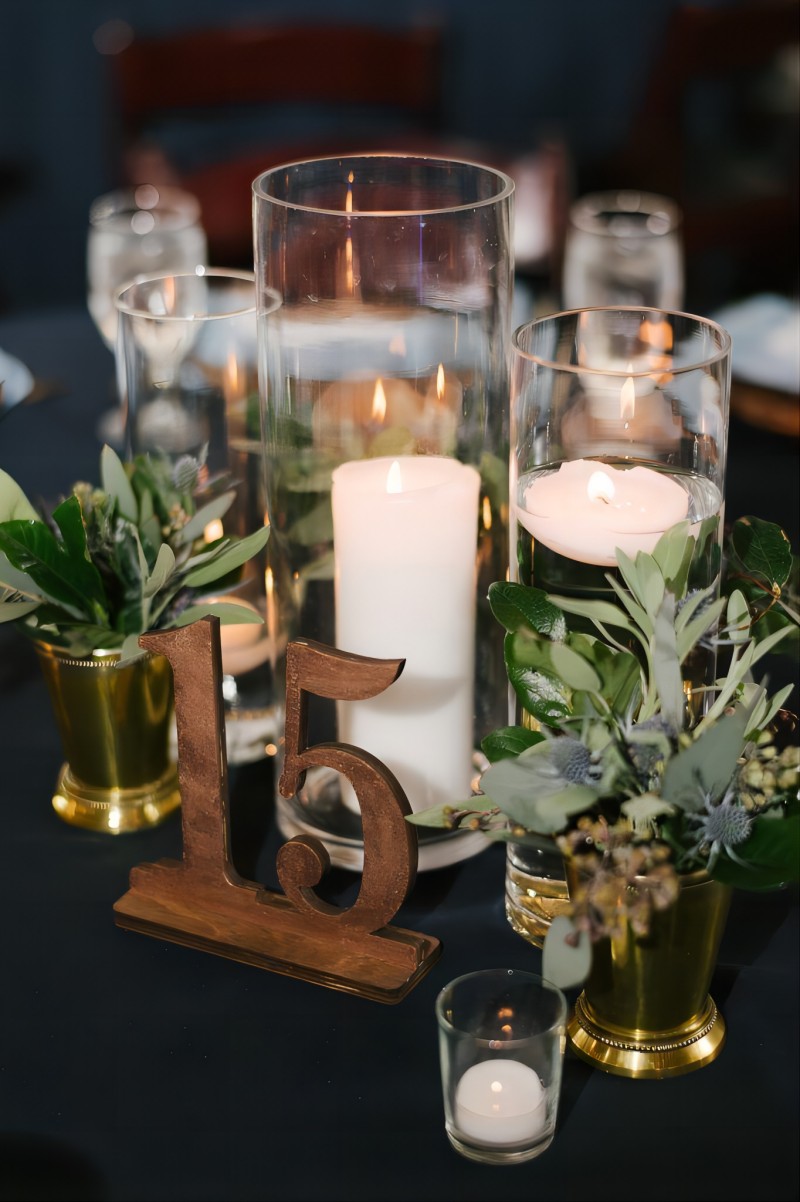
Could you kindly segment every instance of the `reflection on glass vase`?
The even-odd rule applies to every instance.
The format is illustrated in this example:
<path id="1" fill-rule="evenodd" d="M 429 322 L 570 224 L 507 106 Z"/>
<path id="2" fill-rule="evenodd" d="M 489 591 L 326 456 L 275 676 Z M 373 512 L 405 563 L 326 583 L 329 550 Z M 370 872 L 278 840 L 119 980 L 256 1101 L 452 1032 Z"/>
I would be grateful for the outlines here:
<path id="1" fill-rule="evenodd" d="M 569 893 L 562 856 L 552 840 L 530 836 L 527 843 L 509 843 L 507 850 L 505 893 L 505 909 L 509 923 L 516 932 L 534 945 L 541 948 L 550 925 L 554 918 L 567 912 L 569 904 Z"/>

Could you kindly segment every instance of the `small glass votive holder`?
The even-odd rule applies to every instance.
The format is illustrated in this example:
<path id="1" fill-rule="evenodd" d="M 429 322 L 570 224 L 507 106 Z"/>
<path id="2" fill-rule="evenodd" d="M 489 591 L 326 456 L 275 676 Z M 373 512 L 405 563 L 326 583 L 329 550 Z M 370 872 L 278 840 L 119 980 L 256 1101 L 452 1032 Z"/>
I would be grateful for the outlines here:
<path id="1" fill-rule="evenodd" d="M 554 1137 L 561 1085 L 567 1004 L 561 990 L 537 975 L 513 969 L 480 970 L 455 979 L 442 990 L 436 1001 L 446 1132 L 453 1147 L 466 1158 L 488 1164 L 516 1164 L 532 1159 L 544 1152 Z"/>

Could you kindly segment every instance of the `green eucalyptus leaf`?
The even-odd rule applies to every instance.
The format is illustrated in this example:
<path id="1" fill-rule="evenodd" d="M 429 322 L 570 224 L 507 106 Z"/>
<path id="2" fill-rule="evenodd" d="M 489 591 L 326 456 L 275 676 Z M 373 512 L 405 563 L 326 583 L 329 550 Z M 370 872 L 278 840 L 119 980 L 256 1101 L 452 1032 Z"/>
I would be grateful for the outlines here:
<path id="1" fill-rule="evenodd" d="M 600 692 L 601 682 L 600 678 L 590 663 L 566 644 L 556 643 L 549 648 L 552 667 L 555 674 L 568 688 L 593 693 Z"/>
<path id="2" fill-rule="evenodd" d="M 748 604 L 742 592 L 736 588 L 729 596 L 726 609 L 726 634 L 730 642 L 734 644 L 746 643 L 751 636 L 750 627 L 750 612 Z"/>
<path id="3" fill-rule="evenodd" d="M 263 624 L 263 619 L 256 612 L 239 604 L 228 602 L 199 602 L 182 611 L 175 622 L 175 627 L 184 627 L 205 616 L 215 616 L 219 618 L 221 625 L 248 624 Z"/>
<path id="4" fill-rule="evenodd" d="M 553 596 L 549 598 L 562 610 L 566 613 L 590 619 L 596 625 L 610 625 L 634 633 L 634 628 L 630 619 L 623 609 L 609 602 L 592 600 L 582 600 L 560 596 Z"/>
<path id="5" fill-rule="evenodd" d="M 547 594 L 539 589 L 512 582 L 496 582 L 489 586 L 488 598 L 493 615 L 510 634 L 522 629 L 529 629 L 550 639 L 563 640 L 566 634 L 566 625 L 562 611 L 548 599 Z"/>
<path id="6" fill-rule="evenodd" d="M 219 520 L 230 508 L 236 496 L 235 491 L 230 491 L 220 495 L 201 507 L 189 520 L 179 533 L 177 541 L 181 544 L 187 544 L 202 536 L 207 526 L 213 521 Z"/>
<path id="7" fill-rule="evenodd" d="M 481 741 L 481 749 L 491 764 L 502 759 L 518 755 L 527 748 L 543 740 L 544 736 L 539 732 L 518 726 L 499 728 L 492 732 Z"/>
<path id="8" fill-rule="evenodd" d="M 626 609 L 633 621 L 646 638 L 651 638 L 653 633 L 653 626 L 651 620 L 643 606 L 625 589 L 613 578 L 609 577 L 611 587 L 618 597 L 622 606 Z"/>
<path id="9" fill-rule="evenodd" d="M 661 605 L 655 615 L 652 649 L 652 662 L 655 684 L 660 698 L 662 714 L 673 730 L 679 730 L 683 724 L 684 703 L 683 676 L 681 671 L 674 624 L 675 616 L 675 597 L 670 593 L 662 594 Z"/>
<path id="10" fill-rule="evenodd" d="M 741 705 L 733 713 L 724 715 L 693 741 L 689 747 L 680 751 L 669 760 L 663 777 L 662 794 L 665 800 L 686 811 L 699 812 L 703 809 L 705 794 L 713 800 L 719 800 L 724 794 L 731 780 L 743 748 L 746 730 L 749 723 L 749 711 Z"/>
<path id="11" fill-rule="evenodd" d="M 716 590 L 713 586 L 690 594 L 681 600 L 680 607 L 676 615 L 675 624 L 676 632 L 680 633 L 704 608 L 712 604 L 715 596 Z"/>
<path id="12" fill-rule="evenodd" d="M 691 527 L 689 521 L 683 521 L 670 528 L 661 536 L 652 552 L 652 557 L 660 569 L 667 588 L 677 596 L 681 596 L 684 591 L 695 546 L 695 540 L 689 533 Z"/>
<path id="13" fill-rule="evenodd" d="M 169 544 L 163 543 L 160 547 L 152 573 L 146 577 L 142 591 L 143 598 L 149 598 L 155 595 L 164 585 L 169 578 L 174 569 L 175 563 L 175 556 Z"/>
<path id="14" fill-rule="evenodd" d="M 581 985 L 589 975 L 592 961 L 592 947 L 588 931 L 579 931 L 567 915 L 557 915 L 551 923 L 544 940 L 542 955 L 542 977 L 560 989 L 569 989 Z"/>
<path id="15" fill-rule="evenodd" d="M 507 817 L 527 830 L 543 834 L 552 834 L 564 829 L 570 816 L 584 811 L 596 801 L 597 793 L 587 786 L 577 785 L 564 786 L 563 780 L 552 775 L 546 760 L 547 744 L 540 743 L 517 756 L 501 760 L 490 766 L 481 778 L 481 787 L 484 793 Z"/>
<path id="16" fill-rule="evenodd" d="M 39 520 L 39 515 L 17 483 L 4 471 L 0 470 L 0 522 L 15 520 Z"/>
<path id="17" fill-rule="evenodd" d="M 139 510 L 135 494 L 122 462 L 110 446 L 106 445 L 102 449 L 100 461 L 101 479 L 103 491 L 111 497 L 116 498 L 118 513 L 135 524 L 138 520 Z"/>
<path id="18" fill-rule="evenodd" d="M 770 589 L 775 583 L 781 588 L 788 578 L 792 567 L 791 543 L 779 525 L 750 516 L 739 519 L 734 525 L 730 537 L 731 546 L 746 572 L 761 577 Z"/>
<path id="19" fill-rule="evenodd" d="M 746 734 L 748 740 L 756 737 L 759 732 L 767 728 L 788 700 L 794 690 L 794 684 L 789 684 L 771 697 L 763 696 L 752 710 L 750 720 Z"/>
<path id="20" fill-rule="evenodd" d="M 262 549 L 269 538 L 270 527 L 262 527 L 234 544 L 229 545 L 214 559 L 189 571 L 184 578 L 185 583 L 193 588 L 213 583 L 245 563 Z"/>
<path id="21" fill-rule="evenodd" d="M 658 565 L 652 557 L 641 552 L 636 557 L 636 569 L 642 589 L 641 598 L 645 611 L 653 622 L 660 611 L 665 594 L 665 582 Z"/>
<path id="22" fill-rule="evenodd" d="M 644 583 L 639 570 L 640 560 L 645 553 L 638 552 L 635 561 L 618 547 L 616 553 L 617 564 L 625 584 L 635 598 L 644 609 Z"/>
<path id="23" fill-rule="evenodd" d="M 633 707 L 635 698 L 641 685 L 641 666 L 635 655 L 609 647 L 601 641 L 582 635 L 572 635 L 570 645 L 592 663 L 600 681 L 599 693 L 616 713 L 626 713 Z"/>
<path id="24" fill-rule="evenodd" d="M 291 541 L 306 547 L 316 546 L 329 543 L 333 536 L 333 523 L 330 499 L 326 497 L 303 516 L 295 521 L 290 528 L 288 534 Z"/>
<path id="25" fill-rule="evenodd" d="M 452 827 L 452 813 L 454 808 L 452 804 L 436 806 L 424 811 L 412 813 L 405 816 L 409 823 L 420 826 L 449 829 Z"/>
<path id="26" fill-rule="evenodd" d="M 139 633 L 132 633 L 125 638 L 121 646 L 119 659 L 114 666 L 118 668 L 125 666 L 137 660 L 142 658 L 148 653 L 139 644 Z"/>

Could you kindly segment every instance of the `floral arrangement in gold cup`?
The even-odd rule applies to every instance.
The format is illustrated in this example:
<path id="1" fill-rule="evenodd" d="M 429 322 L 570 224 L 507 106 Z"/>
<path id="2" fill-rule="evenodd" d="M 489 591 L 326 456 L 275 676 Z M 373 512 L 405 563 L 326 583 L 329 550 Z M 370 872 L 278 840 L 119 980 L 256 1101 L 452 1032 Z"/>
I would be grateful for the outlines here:
<path id="1" fill-rule="evenodd" d="M 736 521 L 726 542 L 722 574 L 715 518 L 692 527 L 686 521 L 665 532 L 651 553 L 617 554 L 618 572 L 608 572 L 609 600 L 555 596 L 517 583 L 494 583 L 489 593 L 493 614 L 505 628 L 505 666 L 523 715 L 523 724 L 494 731 L 481 744 L 490 764 L 481 779 L 481 795 L 411 816 L 408 821 L 448 828 L 482 830 L 492 839 L 518 843 L 550 837 L 563 855 L 569 887 L 569 911 L 553 920 L 543 946 L 543 974 L 563 987 L 580 984 L 591 970 L 593 944 L 613 945 L 620 962 L 653 938 L 660 915 L 672 912 L 687 881 L 707 880 L 722 887 L 769 889 L 797 879 L 800 861 L 799 747 L 779 747 L 774 732 L 794 685 L 771 694 L 754 676 L 765 654 L 797 645 L 800 621 L 795 604 L 797 561 L 781 528 L 754 518 Z M 687 664 L 704 651 L 714 666 L 709 684 L 689 687 Z M 708 563 L 716 563 L 712 585 L 695 587 L 697 576 L 708 579 Z"/>
<path id="2" fill-rule="evenodd" d="M 145 653 L 137 641 L 144 632 L 181 627 L 210 614 L 223 624 L 262 620 L 255 611 L 232 602 L 203 600 L 212 587 L 216 595 L 234 585 L 240 568 L 263 548 L 270 530 L 264 526 L 243 538 L 209 536 L 233 502 L 235 492 L 208 489 L 203 461 L 187 456 L 173 463 L 163 456 L 140 455 L 125 465 L 107 445 L 101 453 L 99 487 L 81 482 L 48 515 L 37 511 L 10 475 L 0 470 L 0 622 L 10 622 L 34 641 L 53 704 L 68 763 L 62 768 L 52 805 L 65 820 L 94 830 L 117 833 L 159 823 L 180 801 L 176 771 L 169 758 L 169 725 L 172 709 L 172 678 L 166 659 Z M 209 500 L 198 505 L 202 485 Z"/>

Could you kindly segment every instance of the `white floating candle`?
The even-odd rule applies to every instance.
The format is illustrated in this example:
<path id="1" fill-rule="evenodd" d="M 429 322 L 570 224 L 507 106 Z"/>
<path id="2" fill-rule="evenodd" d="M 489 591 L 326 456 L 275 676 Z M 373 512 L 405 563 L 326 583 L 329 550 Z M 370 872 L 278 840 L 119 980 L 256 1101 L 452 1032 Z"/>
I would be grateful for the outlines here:
<path id="1" fill-rule="evenodd" d="M 406 666 L 400 679 L 379 698 L 339 705 L 339 738 L 373 753 L 395 773 L 415 810 L 469 796 L 473 742 L 474 645 L 476 596 L 476 550 L 480 477 L 475 469 L 446 457 L 410 456 L 348 462 L 334 471 L 332 492 L 335 568 L 336 642 L 342 650 L 376 657 L 405 658 Z M 347 805 L 356 806 L 347 789 L 342 791 Z"/>
<path id="2" fill-rule="evenodd" d="M 546 1123 L 546 1093 L 536 1072 L 521 1062 L 509 1059 L 494 1059 L 475 1064 L 464 1073 L 456 1087 L 453 1118 L 456 1128 L 464 1136 L 482 1143 L 508 1145 L 531 1141 L 542 1132 Z"/>
<path id="3" fill-rule="evenodd" d="M 516 517 L 526 530 L 548 548 L 574 561 L 605 566 L 615 566 L 617 547 L 632 557 L 639 551 L 651 552 L 664 531 L 688 517 L 689 494 L 669 475 L 639 466 L 623 470 L 597 461 L 579 459 L 562 463 L 558 470 L 537 475 L 527 485 L 522 480 Z"/>

